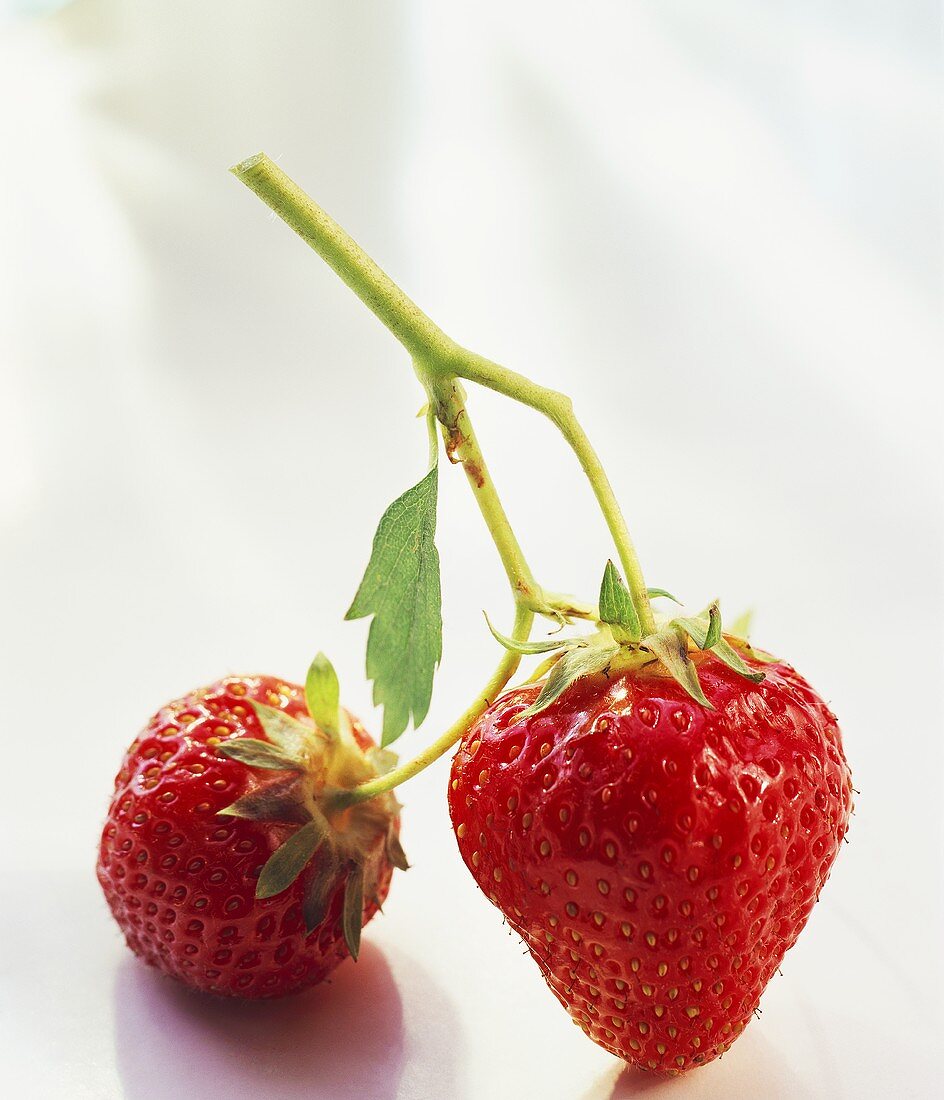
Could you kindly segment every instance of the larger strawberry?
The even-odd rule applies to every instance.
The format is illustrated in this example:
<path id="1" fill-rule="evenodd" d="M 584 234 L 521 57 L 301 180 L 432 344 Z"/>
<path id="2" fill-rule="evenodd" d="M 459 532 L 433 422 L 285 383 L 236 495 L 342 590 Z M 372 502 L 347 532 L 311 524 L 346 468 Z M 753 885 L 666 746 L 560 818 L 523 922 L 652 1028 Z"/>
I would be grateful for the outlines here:
<path id="1" fill-rule="evenodd" d="M 231 677 L 172 702 L 157 712 L 128 750 L 118 774 L 100 845 L 97 874 L 109 905 L 132 950 L 148 962 L 199 990 L 248 998 L 276 997 L 319 982 L 348 955 L 357 956 L 361 930 L 387 897 L 393 866 L 407 866 L 399 842 L 398 806 L 391 794 L 348 809 L 334 808 L 339 793 L 388 769 L 393 755 L 377 748 L 360 723 L 338 708 L 333 671 L 323 659 L 314 663 L 305 689 L 270 677 Z"/>
<path id="2" fill-rule="evenodd" d="M 367 803 L 412 777 L 461 739 L 449 800 L 462 854 L 481 886 L 525 939 L 553 989 L 590 1036 L 625 1059 L 650 1069 L 680 1072 L 720 1054 L 743 1028 L 770 976 L 808 918 L 846 830 L 851 788 L 835 718 L 792 668 L 752 650 L 736 624 L 723 633 L 717 602 L 695 616 L 656 614 L 651 599 L 669 594 L 649 588 L 606 472 L 568 398 L 457 344 L 427 317 L 325 212 L 263 153 L 237 164 L 232 171 L 309 244 L 393 333 L 407 351 L 426 398 L 430 464 L 426 475 L 387 509 L 376 532 L 370 563 L 347 617 L 372 616 L 366 663 L 376 702 L 384 706 L 384 745 L 425 717 L 442 648 L 439 561 L 435 545 L 439 425 L 448 458 L 462 465 L 509 581 L 515 615 L 510 638 L 492 631 L 507 650 L 480 693 L 448 729 L 410 762 L 347 793 L 348 805 Z M 538 584 L 500 500 L 468 413 L 465 383 L 478 384 L 547 416 L 573 450 L 599 504 L 626 580 L 608 563 L 596 605 L 572 599 Z M 503 694 L 523 655 L 558 651 L 544 681 Z M 631 433 L 645 401 L 626 412 L 627 456 L 658 477 L 660 448 L 646 450 Z M 530 640 L 537 615 L 564 626 L 580 618 L 596 625 L 586 636 Z"/>
<path id="3" fill-rule="evenodd" d="M 851 804 L 851 785 L 835 717 L 803 678 L 785 663 L 765 664 L 763 683 L 755 684 L 732 671 L 712 654 L 695 653 L 693 661 L 711 709 L 697 702 L 656 664 L 578 679 L 543 711 L 530 713 L 544 684 L 526 686 L 503 694 L 467 732 L 453 763 L 448 803 L 462 856 L 481 888 L 523 938 L 551 989 L 581 1028 L 600 1045 L 630 1062 L 653 1070 L 682 1071 L 721 1055 L 751 1019 L 762 992 L 809 917 L 845 835 Z"/>

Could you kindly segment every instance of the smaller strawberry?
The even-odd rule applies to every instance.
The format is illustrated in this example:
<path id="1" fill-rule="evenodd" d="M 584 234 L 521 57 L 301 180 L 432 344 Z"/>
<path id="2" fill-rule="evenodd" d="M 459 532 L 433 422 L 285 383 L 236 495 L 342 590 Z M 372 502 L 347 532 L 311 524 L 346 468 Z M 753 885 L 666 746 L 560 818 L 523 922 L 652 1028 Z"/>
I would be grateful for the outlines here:
<path id="1" fill-rule="evenodd" d="M 101 839 L 97 872 L 105 897 L 132 950 L 146 961 L 198 990 L 246 998 L 278 997 L 321 981 L 346 957 L 358 955 L 361 930 L 386 899 L 393 868 L 408 866 L 399 841 L 399 805 L 391 793 L 345 809 L 337 805 L 342 792 L 389 770 L 395 762 L 393 754 L 377 747 L 361 725 L 338 706 L 338 681 L 328 660 L 319 654 L 303 688 L 268 677 L 232 677 L 178 699 L 159 710 L 125 754 Z"/>

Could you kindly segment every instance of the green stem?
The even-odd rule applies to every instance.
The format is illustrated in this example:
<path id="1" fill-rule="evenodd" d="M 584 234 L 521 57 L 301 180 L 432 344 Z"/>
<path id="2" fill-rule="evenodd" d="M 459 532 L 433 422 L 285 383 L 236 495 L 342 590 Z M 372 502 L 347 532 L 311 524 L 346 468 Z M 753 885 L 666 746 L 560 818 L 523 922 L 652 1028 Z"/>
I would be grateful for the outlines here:
<path id="1" fill-rule="evenodd" d="M 407 763 L 382 776 L 336 795 L 335 806 L 341 807 L 369 800 L 400 785 L 418 774 L 449 750 L 489 706 L 515 673 L 520 663 L 520 654 L 505 650 L 504 655 L 484 688 L 464 713 L 429 746 Z M 517 605 L 512 635 L 517 640 L 526 640 L 529 635 L 535 612 L 521 604 Z"/>
<path id="2" fill-rule="evenodd" d="M 515 620 L 512 637 L 526 641 L 536 612 L 553 614 L 558 604 L 548 600 L 536 583 L 492 481 L 465 407 L 465 395 L 458 378 L 474 381 L 529 406 L 550 418 L 574 451 L 592 487 L 617 548 L 629 591 L 645 634 L 655 630 L 643 576 L 628 530 L 603 467 L 565 396 L 537 384 L 457 345 L 414 304 L 332 218 L 263 153 L 236 165 L 231 171 L 308 243 L 373 312 L 411 354 L 418 377 L 429 395 L 431 409 L 441 424 L 448 458 L 462 465 L 508 577 L 515 601 Z M 487 684 L 470 706 L 434 743 L 408 763 L 339 797 L 346 804 L 369 800 L 416 775 L 453 746 L 513 676 L 520 662 L 520 654 L 506 652 Z"/>
<path id="3" fill-rule="evenodd" d="M 473 381 L 531 407 L 548 417 L 558 428 L 575 453 L 591 485 L 618 552 L 628 589 L 645 635 L 654 631 L 655 625 L 642 570 L 624 518 L 603 467 L 567 397 L 457 345 L 416 306 L 334 220 L 264 154 L 257 154 L 234 167 L 231 171 L 296 231 L 329 265 L 412 354 L 417 372 L 436 404 L 446 434 L 449 430 L 450 389 L 457 377 Z M 502 560 L 511 579 L 513 570 L 520 576 L 523 556 L 498 499 L 486 490 L 475 494 L 494 538 L 500 532 Z M 470 442 L 464 450 L 455 450 L 476 492 L 475 439 L 469 427 Z M 516 597 L 538 606 L 539 595 L 516 592 Z M 454 427 L 460 418 L 454 403 L 451 409 Z M 461 396 L 458 407 L 464 412 Z"/>
<path id="4" fill-rule="evenodd" d="M 538 384 L 475 353 L 460 349 L 453 359 L 453 368 L 457 376 L 479 384 L 530 407 L 548 417 L 557 427 L 576 455 L 595 495 L 620 558 L 626 581 L 644 636 L 655 631 L 655 623 L 641 566 L 624 517 L 604 468 L 586 433 L 575 416 L 571 400 L 565 395 Z"/>
<path id="5" fill-rule="evenodd" d="M 260 153 L 233 167 L 230 171 L 259 197 L 314 249 L 417 360 L 450 351 L 454 344 L 393 282 L 349 235 L 265 154 Z"/>

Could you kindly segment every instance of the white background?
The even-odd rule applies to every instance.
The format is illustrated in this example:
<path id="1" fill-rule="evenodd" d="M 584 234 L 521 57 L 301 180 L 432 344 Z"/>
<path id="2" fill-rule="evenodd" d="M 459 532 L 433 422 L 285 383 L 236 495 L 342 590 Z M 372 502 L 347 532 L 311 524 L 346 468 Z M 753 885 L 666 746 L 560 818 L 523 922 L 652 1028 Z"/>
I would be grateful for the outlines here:
<path id="1" fill-rule="evenodd" d="M 932 1097 L 941 1086 L 940 310 L 940 44 L 937 4 L 915 0 L 758 0 L 564 3 L 82 0 L 45 19 L 7 13 L 0 45 L 0 489 L 4 846 L 0 1062 L 11 1096 L 143 1100 L 326 1097 L 602 1100 L 632 1097 Z M 697 604 L 719 594 L 730 614 L 755 605 L 758 642 L 794 661 L 839 713 L 859 795 L 850 841 L 807 930 L 763 1000 L 763 1015 L 722 1061 L 675 1082 L 628 1073 L 574 1029 L 460 863 L 445 811 L 445 761 L 406 788 L 405 843 L 415 868 L 395 881 L 386 914 L 370 925 L 361 963 L 343 965 L 333 984 L 285 1004 L 237 1006 L 186 995 L 130 958 L 106 912 L 93 873 L 97 834 L 121 751 L 159 703 L 234 670 L 299 678 L 319 647 L 338 665 L 347 703 L 378 728 L 362 670 L 366 625 L 342 623 L 383 507 L 423 472 L 422 397 L 398 346 L 322 264 L 225 171 L 260 147 L 279 159 L 458 340 L 572 394 L 625 505 L 649 578 Z M 472 406 L 493 471 L 540 580 L 592 597 L 610 546 L 572 459 L 544 422 L 476 392 Z M 445 477 L 440 514 L 446 652 L 428 725 L 400 741 L 404 755 L 419 749 L 467 703 L 497 657 L 479 612 L 510 622 L 501 574 L 460 475 Z"/>

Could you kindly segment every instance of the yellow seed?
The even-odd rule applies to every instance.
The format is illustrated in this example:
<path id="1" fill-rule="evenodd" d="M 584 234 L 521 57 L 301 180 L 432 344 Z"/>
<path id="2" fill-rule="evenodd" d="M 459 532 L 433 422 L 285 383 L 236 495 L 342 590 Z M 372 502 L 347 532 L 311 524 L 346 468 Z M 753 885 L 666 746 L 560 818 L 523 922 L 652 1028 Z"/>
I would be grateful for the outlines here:
<path id="1" fill-rule="evenodd" d="M 467 831 L 467 827 L 466 823 L 463 823 L 458 826 L 457 835 L 460 839 L 464 837 Z"/>

